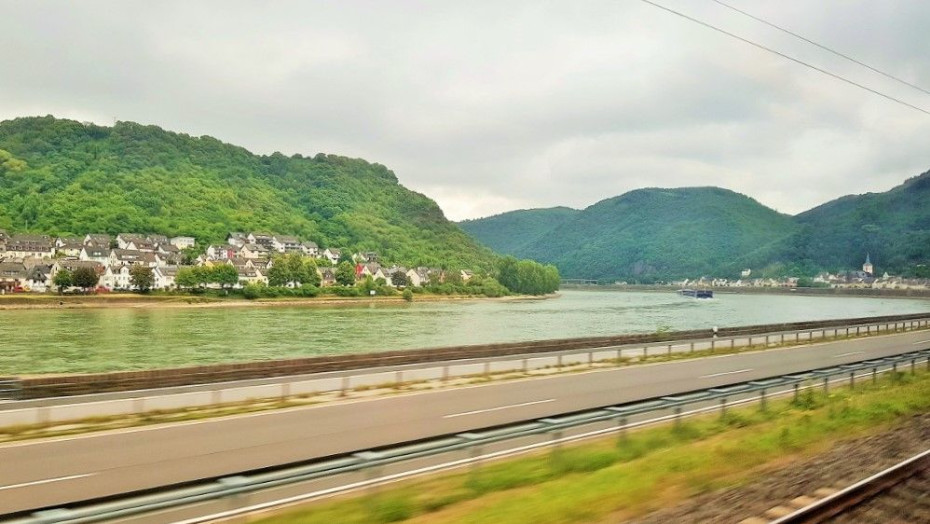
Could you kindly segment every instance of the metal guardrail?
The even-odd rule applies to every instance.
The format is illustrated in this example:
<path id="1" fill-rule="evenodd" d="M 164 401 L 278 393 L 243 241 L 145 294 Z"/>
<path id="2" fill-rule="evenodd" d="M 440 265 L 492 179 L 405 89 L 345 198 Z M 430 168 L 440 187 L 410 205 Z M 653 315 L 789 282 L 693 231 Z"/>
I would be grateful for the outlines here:
<path id="1" fill-rule="evenodd" d="M 286 380 L 295 376 L 332 372 L 350 373 L 363 369 L 389 369 L 404 366 L 424 366 L 443 362 L 504 360 L 508 357 L 532 358 L 597 352 L 605 349 L 642 348 L 646 357 L 650 346 L 660 351 L 667 349 L 669 342 L 704 344 L 723 349 L 727 340 L 733 348 L 734 341 L 750 338 L 760 342 L 766 335 L 793 334 L 796 341 L 801 341 L 800 334 L 807 334 L 812 341 L 815 333 L 825 336 L 827 332 L 843 332 L 847 335 L 874 332 L 920 329 L 930 326 L 930 314 L 916 314 L 736 327 L 720 327 L 716 337 L 711 329 L 675 332 L 500 343 L 469 346 L 430 348 L 252 362 L 248 363 L 203 365 L 197 367 L 29 378 L 23 381 L 22 399 L 32 399 L 185 386 L 274 378 Z"/>
<path id="2" fill-rule="evenodd" d="M 17 400 L 20 398 L 22 389 L 22 384 L 20 380 L 15 378 L 0 377 L 0 400 Z"/>
<path id="3" fill-rule="evenodd" d="M 494 443 L 517 438 L 543 434 L 559 435 L 563 430 L 594 423 L 615 420 L 621 430 L 626 426 L 629 416 L 672 409 L 679 416 L 682 406 L 719 399 L 722 412 L 726 410 L 727 398 L 758 392 L 763 403 L 767 390 L 794 386 L 795 396 L 801 383 L 822 380 L 826 388 L 831 378 L 848 374 L 852 383 L 857 372 L 872 370 L 874 377 L 879 369 L 890 368 L 897 371 L 899 364 L 910 363 L 913 370 L 918 361 L 925 361 L 930 368 L 930 348 L 899 355 L 778 376 L 639 401 L 557 416 L 525 421 L 509 425 L 438 437 L 421 442 L 362 451 L 301 466 L 274 471 L 225 477 L 210 481 L 203 485 L 120 499 L 109 502 L 79 507 L 46 509 L 11 522 L 15 524 L 77 524 L 98 522 L 211 500 L 226 498 L 290 484 L 318 479 L 344 473 L 366 471 L 395 463 Z"/>

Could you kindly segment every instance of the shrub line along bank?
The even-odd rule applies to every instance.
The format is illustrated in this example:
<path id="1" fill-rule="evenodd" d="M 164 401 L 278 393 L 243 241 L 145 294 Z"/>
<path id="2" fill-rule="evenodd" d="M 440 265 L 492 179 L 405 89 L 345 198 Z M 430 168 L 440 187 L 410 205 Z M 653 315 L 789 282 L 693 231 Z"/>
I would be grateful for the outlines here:
<path id="1" fill-rule="evenodd" d="M 567 350 L 619 346 L 679 340 L 710 339 L 714 337 L 713 329 L 687 331 L 505 343 L 331 356 L 198 366 L 180 368 L 27 378 L 16 379 L 20 399 L 25 399 L 159 388 L 232 381 L 382 367 L 523 354 L 543 354 Z M 925 322 L 930 317 L 927 313 L 878 317 L 748 326 L 717 329 L 717 337 L 728 337 L 789 331 L 815 330 L 858 325 Z"/>

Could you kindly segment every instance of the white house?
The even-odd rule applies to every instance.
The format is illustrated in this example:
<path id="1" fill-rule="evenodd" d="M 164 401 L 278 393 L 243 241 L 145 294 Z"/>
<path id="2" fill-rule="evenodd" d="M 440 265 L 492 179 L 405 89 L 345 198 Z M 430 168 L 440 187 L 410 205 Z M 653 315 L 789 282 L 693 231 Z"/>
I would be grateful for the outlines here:
<path id="1" fill-rule="evenodd" d="M 153 271 L 153 289 L 170 289 L 175 287 L 175 280 L 180 266 L 172 265 L 156 267 Z"/>
<path id="2" fill-rule="evenodd" d="M 88 245 L 94 245 L 106 248 L 109 248 L 111 240 L 110 236 L 105 234 L 87 234 L 83 240 L 83 244 Z"/>
<path id="3" fill-rule="evenodd" d="M 181 236 L 176 237 L 169 238 L 169 244 L 175 246 L 179 249 L 183 249 L 190 248 L 194 247 L 196 242 L 195 238 L 191 237 Z"/>
<path id="4" fill-rule="evenodd" d="M 245 245 L 248 241 L 247 234 L 240 232 L 230 232 L 227 237 L 227 244 L 240 248 Z"/>
<path id="5" fill-rule="evenodd" d="M 298 251 L 302 251 L 301 243 L 297 237 L 285 235 L 274 235 L 272 238 L 272 245 L 273 249 L 280 253 Z"/>
<path id="6" fill-rule="evenodd" d="M 255 284 L 261 284 L 268 285 L 268 278 L 258 269 L 245 267 L 237 268 L 239 276 L 240 285 Z"/>
<path id="7" fill-rule="evenodd" d="M 332 248 L 326 248 L 323 253 L 323 257 L 329 260 L 333 265 L 337 264 L 341 255 L 341 250 Z"/>
<path id="8" fill-rule="evenodd" d="M 121 289 L 130 289 L 131 285 L 130 265 L 123 265 L 121 266 L 108 266 L 100 280 L 100 285 L 112 290 Z"/>
<path id="9" fill-rule="evenodd" d="M 83 261 L 92 261 L 107 265 L 110 261 L 110 250 L 108 246 L 99 246 L 92 244 L 88 244 L 83 247 L 81 252 L 79 255 L 79 259 Z"/>
<path id="10" fill-rule="evenodd" d="M 247 244 L 238 251 L 238 257 L 244 258 L 255 259 L 268 256 L 269 250 L 265 247 L 259 244 Z"/>
<path id="11" fill-rule="evenodd" d="M 228 245 L 210 245 L 206 250 L 206 258 L 212 260 L 224 260 L 235 257 L 239 249 L 237 246 L 230 244 Z"/>
<path id="12" fill-rule="evenodd" d="M 319 246 L 315 242 L 309 241 L 301 243 L 301 247 L 305 255 L 312 257 L 319 257 L 320 253 Z"/>

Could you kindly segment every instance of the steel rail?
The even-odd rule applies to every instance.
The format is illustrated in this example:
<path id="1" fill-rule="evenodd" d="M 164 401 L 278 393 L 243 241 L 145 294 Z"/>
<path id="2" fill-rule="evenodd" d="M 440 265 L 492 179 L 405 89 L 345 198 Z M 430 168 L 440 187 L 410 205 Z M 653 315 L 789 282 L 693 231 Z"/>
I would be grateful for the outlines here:
<path id="1" fill-rule="evenodd" d="M 890 489 L 925 470 L 930 469 L 930 449 L 900 463 L 875 474 L 825 498 L 821 499 L 790 514 L 773 521 L 769 524 L 815 524 L 827 521 Z"/>

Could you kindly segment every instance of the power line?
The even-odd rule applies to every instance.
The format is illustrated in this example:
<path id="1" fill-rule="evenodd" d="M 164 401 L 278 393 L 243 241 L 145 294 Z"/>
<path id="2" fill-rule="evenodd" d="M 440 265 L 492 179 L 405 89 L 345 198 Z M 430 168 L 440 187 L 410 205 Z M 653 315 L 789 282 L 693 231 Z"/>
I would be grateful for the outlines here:
<path id="1" fill-rule="evenodd" d="M 912 109 L 919 111 L 930 116 L 930 112 L 924 109 L 861 84 L 849 79 L 765 46 L 685 14 L 680 12 L 656 3 L 650 0 L 640 0 L 643 2 L 703 26 L 749 44 L 755 47 L 814 70 L 831 77 Z"/>
<path id="2" fill-rule="evenodd" d="M 927 90 L 921 87 L 878 69 L 843 53 L 830 48 L 785 28 L 779 26 L 766 20 L 730 5 L 719 0 L 710 0 L 716 3 L 776 29 L 804 41 L 817 47 L 868 69 L 874 72 L 920 91 L 926 94 L 930 94 L 930 90 Z"/>

